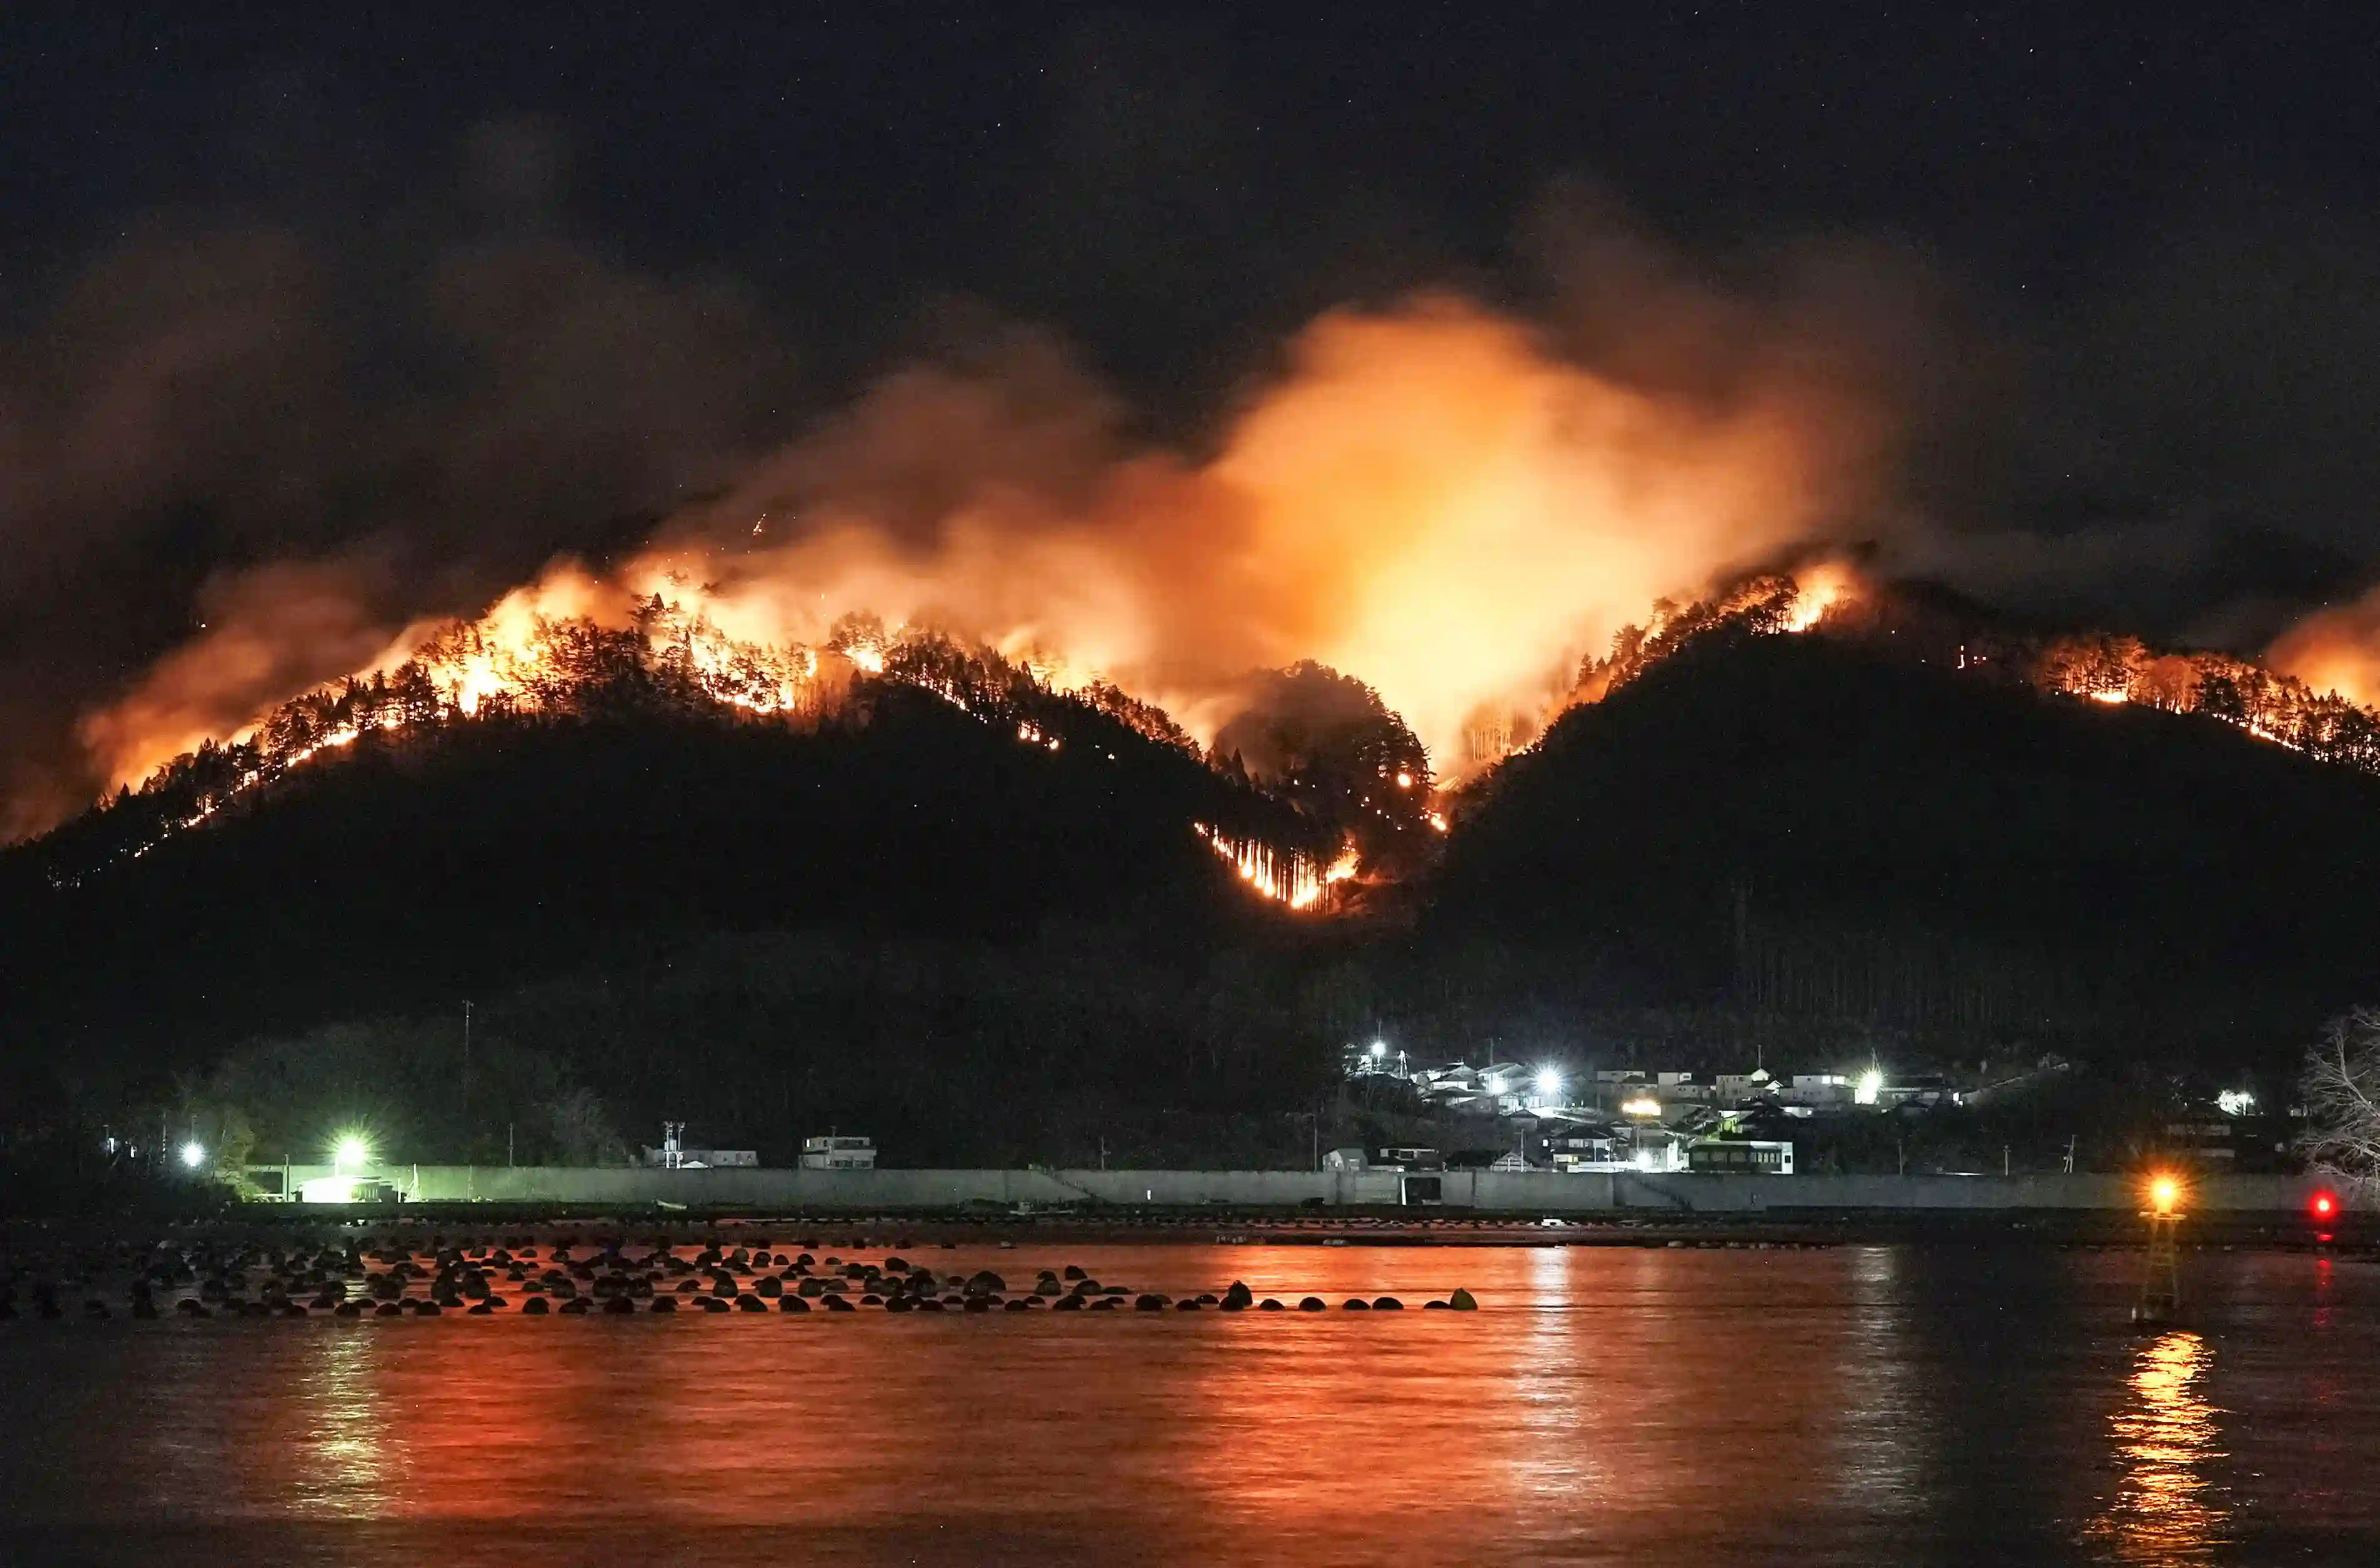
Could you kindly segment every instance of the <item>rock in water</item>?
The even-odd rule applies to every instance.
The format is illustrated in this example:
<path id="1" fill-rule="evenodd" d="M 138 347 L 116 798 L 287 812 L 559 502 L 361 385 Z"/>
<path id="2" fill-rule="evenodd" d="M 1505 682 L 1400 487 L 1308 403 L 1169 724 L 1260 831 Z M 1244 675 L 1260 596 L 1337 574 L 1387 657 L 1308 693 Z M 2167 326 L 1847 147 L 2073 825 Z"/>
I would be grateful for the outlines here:
<path id="1" fill-rule="evenodd" d="M 1448 1306 L 1451 1309 L 1460 1311 L 1470 1311 L 1477 1309 L 1477 1301 L 1466 1289 L 1457 1288 L 1448 1299 Z"/>

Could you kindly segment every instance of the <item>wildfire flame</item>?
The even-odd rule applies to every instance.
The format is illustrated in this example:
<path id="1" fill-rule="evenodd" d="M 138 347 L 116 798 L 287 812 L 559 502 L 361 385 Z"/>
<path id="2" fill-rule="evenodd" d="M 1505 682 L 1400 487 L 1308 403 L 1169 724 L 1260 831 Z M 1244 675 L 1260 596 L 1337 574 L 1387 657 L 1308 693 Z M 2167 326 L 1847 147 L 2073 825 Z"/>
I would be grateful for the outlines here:
<path id="1" fill-rule="evenodd" d="M 1233 866 L 1240 879 L 1256 893 L 1296 910 L 1310 910 L 1321 904 L 1331 888 L 1355 876 L 1358 867 L 1358 852 L 1351 843 L 1328 865 L 1298 852 L 1280 850 L 1259 841 L 1238 839 L 1207 824 L 1199 823 L 1193 827 L 1219 856 Z"/>
<path id="2" fill-rule="evenodd" d="M 1561 359 L 1529 324 L 1443 294 L 1381 310 L 1326 312 L 1291 341 L 1284 372 L 1229 419 L 1204 460 L 1133 442 L 1111 399 L 1045 350 L 987 368 L 910 367 L 888 376 L 843 415 L 747 468 L 720 497 L 673 517 L 624 568 L 601 575 L 564 563 L 496 602 L 459 646 L 428 661 L 442 697 L 469 713 L 487 701 L 533 701 L 534 674 L 515 667 L 538 622 L 587 617 L 615 627 L 658 590 L 704 623 L 722 650 L 825 648 L 838 621 L 869 613 L 893 626 L 930 626 L 1026 665 L 1055 690 L 1111 682 L 1163 709 L 1204 743 L 1245 706 L 1244 677 L 1309 657 L 1370 683 L 1423 740 L 1444 779 L 1484 766 L 1463 743 L 1482 707 L 1515 711 L 1537 728 L 1567 698 L 1575 663 L 1651 600 L 1697 591 L 1794 548 L 1870 488 L 1875 421 L 1851 397 L 1802 383 L 1785 361 L 1745 360 L 1717 395 L 1652 390 Z M 225 615 L 82 728 L 104 775 L 127 784 L 204 740 L 226 740 L 326 677 L 388 671 L 416 656 L 425 626 L 388 626 L 377 659 L 353 654 L 371 618 L 351 600 L 287 627 L 256 606 Z M 802 703 L 802 681 L 756 679 L 745 699 L 764 709 Z M 882 674 L 884 648 L 858 640 L 835 650 L 860 673 Z M 735 658 L 698 640 L 693 659 Z"/>

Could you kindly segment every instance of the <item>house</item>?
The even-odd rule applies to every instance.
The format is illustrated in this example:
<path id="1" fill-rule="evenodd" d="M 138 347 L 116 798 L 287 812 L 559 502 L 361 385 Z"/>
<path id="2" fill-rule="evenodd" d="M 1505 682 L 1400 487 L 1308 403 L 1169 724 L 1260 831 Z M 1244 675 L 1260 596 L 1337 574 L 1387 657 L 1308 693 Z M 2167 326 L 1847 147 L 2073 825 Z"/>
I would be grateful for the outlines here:
<path id="1" fill-rule="evenodd" d="M 1714 1082 L 1714 1099 L 1721 1108 L 1732 1108 L 1758 1099 L 1772 1096 L 1777 1088 L 1776 1079 L 1762 1067 L 1746 1074 L 1718 1074 Z"/>
<path id="2" fill-rule="evenodd" d="M 1665 1104 L 1709 1104 L 1715 1100 L 1716 1087 L 1707 1075 L 1682 1071 L 1662 1071 L 1655 1075 L 1656 1096 Z"/>
<path id="3" fill-rule="evenodd" d="M 1789 1175 L 1793 1173 L 1793 1145 L 1790 1141 L 1718 1137 L 1695 1139 L 1685 1149 L 1687 1170 L 1695 1173 Z"/>
<path id="4" fill-rule="evenodd" d="M 1856 1088 L 1853 1080 L 1846 1075 L 1835 1073 L 1793 1074 L 1790 1082 L 1779 1088 L 1777 1097 L 1782 1103 L 1816 1107 L 1847 1106 L 1854 1102 Z"/>
<path id="5" fill-rule="evenodd" d="M 1877 1103 L 1888 1108 L 1906 1106 L 1932 1109 L 1961 1104 L 1962 1097 L 1944 1075 L 1913 1075 L 1886 1082 L 1878 1088 Z"/>
<path id="6" fill-rule="evenodd" d="M 1631 1169 L 1621 1153 L 1621 1142 L 1609 1128 L 1578 1127 L 1562 1131 L 1546 1139 L 1548 1161 L 1556 1171 L 1581 1173 Z"/>
<path id="7" fill-rule="evenodd" d="M 799 1167 L 806 1170 L 873 1170 L 876 1162 L 876 1150 L 870 1138 L 835 1135 L 806 1137 L 799 1159 Z"/>
<path id="8" fill-rule="evenodd" d="M 758 1167 L 757 1150 L 742 1149 L 646 1147 L 641 1149 L 642 1162 L 649 1167 L 695 1169 L 727 1167 Z"/>

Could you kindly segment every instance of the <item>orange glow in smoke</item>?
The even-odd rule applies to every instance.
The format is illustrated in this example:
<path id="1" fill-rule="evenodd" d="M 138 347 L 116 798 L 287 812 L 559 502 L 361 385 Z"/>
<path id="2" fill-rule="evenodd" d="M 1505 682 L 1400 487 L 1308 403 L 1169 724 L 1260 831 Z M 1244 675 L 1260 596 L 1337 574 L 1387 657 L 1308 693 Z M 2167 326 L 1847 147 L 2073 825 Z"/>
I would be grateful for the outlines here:
<path id="1" fill-rule="evenodd" d="M 657 590 L 702 628 L 687 650 L 698 668 L 737 663 L 735 700 L 763 711 L 799 706 L 808 675 L 761 668 L 768 650 L 819 650 L 838 620 L 859 612 L 990 647 L 1064 691 L 1101 679 L 1165 709 L 1203 743 L 1241 709 L 1244 675 L 1311 657 L 1370 683 L 1411 725 L 1449 783 L 1480 764 L 1463 746 L 1467 725 L 1483 708 L 1544 721 L 1568 698 L 1577 662 L 1660 596 L 1686 596 L 1797 547 L 1869 485 L 1870 424 L 1842 400 L 1749 371 L 1729 398 L 1705 401 L 1599 376 L 1552 353 L 1528 324 L 1447 295 L 1382 310 L 1326 312 L 1290 341 L 1285 372 L 1227 419 L 1207 461 L 1137 444 L 1099 389 L 1032 359 L 987 371 L 916 367 L 888 376 L 844 414 L 750 467 L 718 498 L 679 514 L 616 573 L 558 562 L 426 659 L 443 699 L 466 714 L 491 701 L 532 702 L 539 625 L 578 616 L 617 628 Z M 412 655 L 438 623 L 381 629 L 378 656 L 355 653 L 370 622 L 334 583 L 315 583 L 322 612 L 286 626 L 260 612 L 229 614 L 83 726 L 84 740 L 111 780 L 131 784 L 204 738 L 236 736 L 284 701 L 346 671 L 387 671 Z M 859 672 L 880 673 L 884 649 L 861 642 L 837 650 Z M 759 517 L 802 521 L 756 537 Z M 1832 589 L 1806 596 L 1813 620 Z"/>

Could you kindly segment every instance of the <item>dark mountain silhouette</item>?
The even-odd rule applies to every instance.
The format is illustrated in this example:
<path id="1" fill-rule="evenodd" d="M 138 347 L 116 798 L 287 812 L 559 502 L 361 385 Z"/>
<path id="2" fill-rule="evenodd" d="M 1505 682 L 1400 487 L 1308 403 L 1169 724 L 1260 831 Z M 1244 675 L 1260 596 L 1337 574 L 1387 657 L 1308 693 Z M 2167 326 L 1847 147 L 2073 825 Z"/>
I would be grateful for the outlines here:
<path id="1" fill-rule="evenodd" d="M 857 934 L 978 938 L 1027 930 L 1045 918 L 1100 919 L 1154 908 L 1194 929 L 1226 931 L 1250 913 L 1230 869 L 1192 831 L 1202 820 L 1293 844 L 1313 833 L 1292 810 L 1082 704 L 1050 701 L 1052 751 L 913 687 L 884 681 L 813 730 L 661 706 L 571 717 L 501 716 L 360 739 L 198 827 L 164 836 L 140 856 L 107 855 L 104 820 L 84 822 L 5 857 L 8 1049 L 18 1052 L 148 1048 L 185 1064 L 228 1039 L 368 1012 L 427 1006 L 596 963 L 633 958 L 689 933 L 831 928 Z"/>
<path id="2" fill-rule="evenodd" d="M 2380 869 L 2380 778 L 2251 735 L 2237 719 L 2041 693 L 2036 677 L 1969 667 L 1971 630 L 1923 606 L 1816 636 L 1773 636 L 1722 615 L 1625 675 L 1463 796 L 1435 858 L 1336 918 L 1294 916 L 1253 895 L 1193 826 L 1320 857 L 1335 848 L 1327 822 L 1197 756 L 1168 722 L 1112 693 L 1062 699 L 932 646 L 908 678 L 860 681 L 846 705 L 794 724 L 687 698 L 651 665 L 593 649 L 587 684 L 549 710 L 372 728 L 335 751 L 280 771 L 226 754 L 0 857 L 0 1098 L 13 1149 L 80 1149 L 92 1126 L 211 1122 L 228 1146 L 301 1157 L 334 1125 L 362 1118 L 421 1159 L 589 1158 L 669 1117 L 775 1161 L 830 1124 L 875 1132 L 903 1162 L 1116 1159 L 1297 1161 L 1344 1041 L 1389 1032 L 1415 1054 L 1647 1065 L 1837 1064 L 1873 1047 L 1903 1063 L 2038 1055 L 2141 1064 L 2287 1062 L 2322 1016 L 2374 993 L 2380 918 L 2362 893 Z M 307 734 L 400 692 L 346 695 Z M 2364 743 L 2329 716 L 2325 735 L 2350 759 Z M 462 1054 L 463 998 L 478 1004 L 473 1056 Z"/>
<path id="3" fill-rule="evenodd" d="M 1757 636 L 1722 629 L 1649 669 L 1600 704 L 1574 709 L 1477 790 L 1459 814 L 1415 939 L 1425 950 L 1490 940 L 1525 955 L 1526 984 L 1590 1001 L 1548 977 L 1588 976 L 1605 1003 L 1724 1007 L 1746 1015 L 1816 1015 L 1979 1041 L 1997 1035 L 2148 1054 L 2297 1046 L 2314 1021 L 2380 982 L 2380 915 L 2361 893 L 2380 871 L 2380 782 L 2356 769 L 2320 762 L 2209 717 L 2068 699 L 1919 662 L 1872 638 Z"/>

